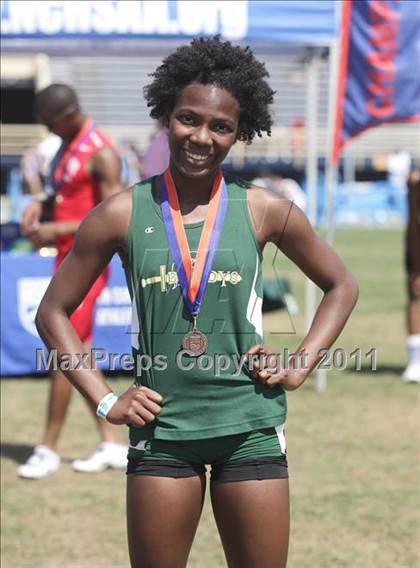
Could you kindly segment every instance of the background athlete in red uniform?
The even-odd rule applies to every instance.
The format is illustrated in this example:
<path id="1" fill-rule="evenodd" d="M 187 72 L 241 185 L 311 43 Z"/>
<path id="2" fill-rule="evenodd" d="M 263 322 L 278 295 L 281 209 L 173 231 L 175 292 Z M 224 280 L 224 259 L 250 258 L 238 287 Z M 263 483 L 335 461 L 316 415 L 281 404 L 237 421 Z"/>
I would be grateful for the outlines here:
<path id="1" fill-rule="evenodd" d="M 59 84 L 53 84 L 36 94 L 35 110 L 38 120 L 62 139 L 62 145 L 52 161 L 48 185 L 54 189 L 55 198 L 51 221 L 41 222 L 43 202 L 47 195 L 36 195 L 34 201 L 25 209 L 22 220 L 22 232 L 29 237 L 38 248 L 51 243 L 58 247 L 55 268 L 59 266 L 72 247 L 74 237 L 82 218 L 103 199 L 120 190 L 120 161 L 108 137 L 96 127 L 91 119 L 81 112 L 76 93 L 70 86 Z M 35 447 L 34 452 L 25 464 L 19 467 L 18 473 L 21 477 L 38 479 L 55 472 L 60 467 L 60 458 L 56 451 L 58 439 L 64 423 L 72 392 L 72 386 L 60 371 L 53 371 L 48 407 L 46 426 L 41 444 Z M 109 467 L 126 467 L 126 446 L 122 445 L 118 428 L 102 420 L 96 420 L 103 442 L 88 460 L 76 460 L 72 465 L 75 470 L 87 472 L 97 472 Z M 72 314 L 71 321 L 83 343 L 89 344 L 91 339 L 95 302 L 106 283 L 108 270 L 105 270 L 96 281 L 85 299 Z"/>

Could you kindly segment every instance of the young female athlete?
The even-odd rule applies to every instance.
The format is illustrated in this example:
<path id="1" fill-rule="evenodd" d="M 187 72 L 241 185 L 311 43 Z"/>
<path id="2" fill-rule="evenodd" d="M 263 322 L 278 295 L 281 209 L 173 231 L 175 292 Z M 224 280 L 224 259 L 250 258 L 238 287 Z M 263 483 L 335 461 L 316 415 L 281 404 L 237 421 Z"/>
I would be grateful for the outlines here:
<path id="1" fill-rule="evenodd" d="M 330 347 L 341 331 L 355 303 L 358 285 L 333 250 L 319 239 L 301 211 L 290 202 L 260 188 L 249 185 L 221 171 L 220 167 L 235 141 L 251 142 L 255 134 L 269 133 L 272 122 L 268 110 L 274 94 L 264 78 L 269 75 L 249 50 L 215 39 L 197 39 L 168 56 L 154 74 L 154 81 L 144 89 L 152 117 L 160 120 L 169 128 L 170 166 L 166 172 L 103 201 L 81 224 L 74 247 L 53 278 L 37 314 L 37 327 L 47 346 L 65 354 L 83 352 L 83 347 L 68 318 L 114 254 L 119 253 L 125 267 L 133 303 L 132 347 L 137 361 L 135 385 L 117 398 L 99 373 L 87 369 L 67 372 L 68 378 L 110 423 L 130 425 L 127 494 L 127 511 L 130 558 L 133 567 L 175 568 L 185 566 L 203 506 L 205 486 L 205 464 L 211 464 L 211 501 L 228 564 L 232 567 L 280 567 L 286 565 L 289 524 L 287 464 L 285 454 L 284 425 L 286 414 L 285 391 L 298 389 L 318 360 L 319 349 Z M 325 292 L 310 330 L 298 349 L 306 352 L 305 364 L 295 364 L 289 369 L 267 369 L 261 326 L 262 281 L 261 272 L 262 250 L 271 241 Z M 256 363 L 244 360 L 247 354 L 261 354 Z"/>

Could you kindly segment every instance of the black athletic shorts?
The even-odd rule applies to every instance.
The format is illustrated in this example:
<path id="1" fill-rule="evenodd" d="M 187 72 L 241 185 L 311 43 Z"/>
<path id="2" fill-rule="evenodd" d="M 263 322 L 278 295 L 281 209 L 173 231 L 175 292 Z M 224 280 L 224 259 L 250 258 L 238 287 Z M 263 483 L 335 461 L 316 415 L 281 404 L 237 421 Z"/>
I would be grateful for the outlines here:
<path id="1" fill-rule="evenodd" d="M 129 452 L 127 474 L 156 476 L 178 478 L 197 476 L 205 474 L 207 464 L 211 466 L 211 482 L 228 482 L 250 480 L 277 479 L 288 479 L 288 471 L 283 424 L 277 427 L 233 435 L 201 440 L 173 441 L 152 439 L 141 444 L 141 450 L 137 447 L 133 452 Z"/>

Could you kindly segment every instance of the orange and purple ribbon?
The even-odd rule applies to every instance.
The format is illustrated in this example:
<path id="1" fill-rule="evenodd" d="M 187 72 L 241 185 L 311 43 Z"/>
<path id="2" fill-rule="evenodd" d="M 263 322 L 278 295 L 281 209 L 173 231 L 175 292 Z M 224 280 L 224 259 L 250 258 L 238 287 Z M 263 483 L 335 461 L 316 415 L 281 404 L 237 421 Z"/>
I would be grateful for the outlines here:
<path id="1" fill-rule="evenodd" d="M 169 168 L 159 177 L 161 208 L 165 227 L 172 256 L 185 303 L 192 316 L 197 317 L 204 297 L 218 244 L 222 231 L 228 203 L 226 186 L 221 169 L 217 172 L 211 193 L 208 210 L 200 238 L 196 259 L 193 267 L 189 246 L 184 227 L 177 192 Z"/>

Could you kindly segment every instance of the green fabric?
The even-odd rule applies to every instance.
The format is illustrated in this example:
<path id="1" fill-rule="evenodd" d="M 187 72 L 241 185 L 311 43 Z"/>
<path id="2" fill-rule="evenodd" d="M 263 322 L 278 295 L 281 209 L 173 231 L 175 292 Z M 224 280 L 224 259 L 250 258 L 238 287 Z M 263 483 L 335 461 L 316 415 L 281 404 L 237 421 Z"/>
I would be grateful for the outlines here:
<path id="1" fill-rule="evenodd" d="M 162 412 L 152 424 L 140 429 L 130 428 L 130 442 L 132 446 L 154 434 L 157 439 L 200 439 L 234 434 L 278 425 L 285 420 L 286 408 L 285 394 L 281 386 L 272 390 L 255 381 L 244 366 L 235 370 L 234 357 L 238 361 L 252 345 L 262 341 L 261 315 L 262 291 L 261 256 L 248 212 L 244 182 L 225 175 L 228 191 L 228 209 L 197 326 L 208 337 L 207 364 L 213 364 L 216 355 L 224 354 L 228 360 L 229 368 L 216 373 L 213 366 L 207 370 L 199 369 L 195 358 L 184 355 L 181 363 L 194 365 L 191 370 L 183 370 L 177 356 L 181 348 L 183 335 L 192 328 L 191 318 L 184 305 L 168 245 L 160 208 L 153 198 L 152 187 L 157 178 L 136 185 L 133 191 L 133 205 L 128 241 L 128 264 L 126 274 L 140 331 L 135 333 L 137 322 L 133 322 L 132 337 L 133 353 L 136 358 L 141 354 L 153 357 L 156 364 L 147 370 L 137 369 L 136 384 L 148 386 L 161 394 L 164 399 Z M 203 223 L 184 225 L 192 256 L 194 260 Z M 206 363 L 206 356 L 199 361 Z"/>
<path id="2" fill-rule="evenodd" d="M 145 443 L 145 447 L 143 451 L 129 449 L 128 458 L 140 458 L 146 460 L 177 461 L 195 464 L 210 464 L 215 465 L 236 460 L 267 458 L 279 457 L 285 454 L 285 448 L 280 445 L 279 436 L 284 437 L 282 433 L 277 434 L 275 428 L 268 428 L 244 433 L 203 440 L 193 440 L 181 441 L 153 439 Z"/>

